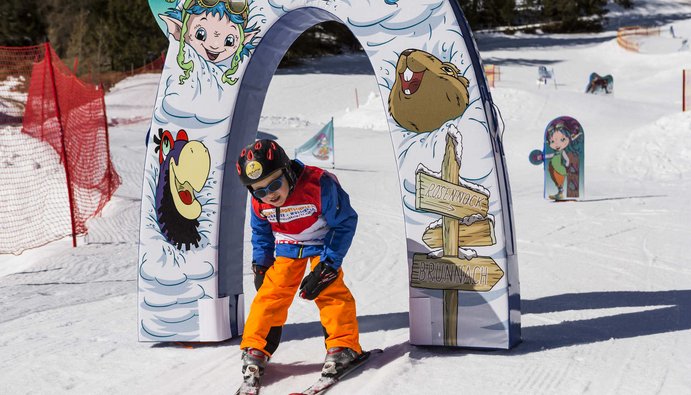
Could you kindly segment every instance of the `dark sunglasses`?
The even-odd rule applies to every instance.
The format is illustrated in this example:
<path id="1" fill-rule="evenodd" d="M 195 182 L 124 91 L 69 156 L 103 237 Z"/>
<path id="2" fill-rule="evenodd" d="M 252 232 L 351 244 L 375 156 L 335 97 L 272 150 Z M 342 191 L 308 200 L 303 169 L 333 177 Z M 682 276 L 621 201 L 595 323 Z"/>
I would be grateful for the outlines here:
<path id="1" fill-rule="evenodd" d="M 252 190 L 252 194 L 255 198 L 259 199 L 263 199 L 265 197 L 269 194 L 278 191 L 282 187 L 283 183 L 283 175 L 275 180 L 265 187 L 260 189 Z"/>

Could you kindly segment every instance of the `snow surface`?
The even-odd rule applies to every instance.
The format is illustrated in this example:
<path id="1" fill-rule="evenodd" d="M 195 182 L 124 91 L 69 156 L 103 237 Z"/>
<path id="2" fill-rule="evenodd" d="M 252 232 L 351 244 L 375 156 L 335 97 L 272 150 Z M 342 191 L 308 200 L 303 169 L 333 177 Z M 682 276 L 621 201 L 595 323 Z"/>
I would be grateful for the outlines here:
<path id="1" fill-rule="evenodd" d="M 476 34 L 483 61 L 501 66 L 501 76 L 491 93 L 505 121 L 504 142 L 514 207 L 522 297 L 523 343 L 509 351 L 483 351 L 411 346 L 408 342 L 408 281 L 404 227 L 392 146 L 373 74 L 328 73 L 328 66 L 314 62 L 315 73 L 304 67 L 300 74 L 282 72 L 272 80 L 259 127 L 264 136 L 276 136 L 290 153 L 333 117 L 336 130 L 336 172 L 360 215 L 358 232 L 344 264 L 346 280 L 357 301 L 363 348 L 382 347 L 385 352 L 332 390 L 329 394 L 676 394 L 691 393 L 691 263 L 689 259 L 691 166 L 691 112 L 681 113 L 681 69 L 691 67 L 691 51 L 632 53 L 617 47 L 614 31 L 585 35 Z M 124 182 L 102 214 L 89 222 L 90 234 L 73 250 L 68 238 L 18 255 L 0 255 L 0 394 L 231 394 L 240 383 L 239 339 L 189 348 L 171 343 L 137 343 L 137 236 L 146 133 L 159 81 L 158 75 L 139 75 L 123 82 L 105 97 L 110 118 L 124 120 L 110 128 L 111 155 Z M 530 150 L 541 148 L 543 129 L 550 120 L 563 114 L 577 118 L 585 129 L 586 197 L 577 203 L 552 203 L 542 199 L 543 171 L 527 161 Z M 263 395 L 284 394 L 304 388 L 318 375 L 324 351 L 317 310 L 311 302 L 296 300 L 291 308 L 282 343 L 267 370 Z M 667 23 L 672 23 L 677 37 L 691 37 L 691 3 L 687 1 L 646 0 L 633 12 L 618 11 L 610 15 L 612 25 Z M 614 75 L 614 95 L 586 95 L 584 91 L 590 72 Z M 536 86 L 538 65 L 555 69 L 556 85 Z M 249 259 L 246 255 L 244 284 L 248 304 L 254 295 Z M 355 70 L 368 70 L 365 58 L 353 56 L 343 60 Z"/>

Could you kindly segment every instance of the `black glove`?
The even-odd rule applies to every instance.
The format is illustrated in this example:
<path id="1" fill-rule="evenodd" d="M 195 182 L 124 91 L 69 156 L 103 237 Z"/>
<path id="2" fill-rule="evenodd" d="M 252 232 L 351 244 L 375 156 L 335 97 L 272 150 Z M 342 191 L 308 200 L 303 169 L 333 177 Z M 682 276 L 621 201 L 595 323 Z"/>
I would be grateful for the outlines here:
<path id="1" fill-rule="evenodd" d="M 266 271 L 270 268 L 265 266 L 259 265 L 253 263 L 252 268 L 252 270 L 254 274 L 254 281 L 255 289 L 259 291 L 259 289 L 263 283 L 266 272 Z"/>
<path id="2" fill-rule="evenodd" d="M 299 294 L 301 298 L 311 300 L 315 299 L 321 291 L 331 284 L 338 276 L 338 270 L 323 262 L 319 262 L 315 267 L 301 282 Z"/>

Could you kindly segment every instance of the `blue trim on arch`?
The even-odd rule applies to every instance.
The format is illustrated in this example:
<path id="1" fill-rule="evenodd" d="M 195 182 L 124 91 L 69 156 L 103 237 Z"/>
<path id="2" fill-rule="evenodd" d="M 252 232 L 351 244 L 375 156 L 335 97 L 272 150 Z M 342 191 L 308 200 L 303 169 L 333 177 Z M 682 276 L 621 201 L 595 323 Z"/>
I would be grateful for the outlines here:
<path id="1" fill-rule="evenodd" d="M 497 133 L 498 125 L 498 120 L 485 76 L 478 50 L 466 19 L 457 0 L 450 0 L 450 4 L 453 10 L 462 33 L 462 37 L 467 48 L 471 60 L 471 64 L 475 73 L 481 98 L 491 126 L 490 130 L 491 140 L 495 154 L 495 161 L 499 170 L 500 180 L 502 187 L 502 195 L 503 209 L 508 214 L 504 216 L 507 224 L 505 228 L 506 238 L 506 248 L 509 255 L 515 254 L 515 236 L 513 232 L 514 228 L 512 208 L 510 197 L 510 190 L 505 166 L 503 146 L 499 133 Z"/>
<path id="2" fill-rule="evenodd" d="M 512 207 L 510 189 L 504 156 L 504 152 L 501 137 L 497 131 L 498 127 L 498 119 L 490 93 L 477 47 L 466 19 L 462 11 L 458 0 L 449 0 L 462 34 L 463 39 L 471 59 L 471 64 L 475 73 L 480 94 L 490 126 L 490 138 L 493 148 L 501 197 L 507 258 L 506 259 L 507 265 L 509 313 L 510 318 L 508 347 L 512 347 L 521 341 L 521 332 L 520 319 L 512 319 L 512 315 L 520 315 L 520 295 L 517 268 L 517 261 Z"/>

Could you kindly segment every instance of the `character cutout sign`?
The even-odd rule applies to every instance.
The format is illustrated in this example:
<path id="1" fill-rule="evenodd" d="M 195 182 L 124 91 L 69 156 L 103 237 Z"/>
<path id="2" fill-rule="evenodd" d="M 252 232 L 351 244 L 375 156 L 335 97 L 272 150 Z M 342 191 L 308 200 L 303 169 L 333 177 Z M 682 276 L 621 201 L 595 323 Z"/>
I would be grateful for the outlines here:
<path id="1" fill-rule="evenodd" d="M 139 259 L 139 334 L 141 340 L 212 341 L 240 335 L 244 318 L 243 267 L 243 239 L 247 193 L 234 172 L 235 160 L 242 147 L 255 140 L 264 97 L 279 61 L 300 33 L 321 22 L 337 21 L 348 27 L 362 45 L 372 65 L 385 108 L 398 170 L 407 244 L 407 267 L 410 289 L 410 331 L 411 343 L 484 348 L 510 348 L 520 340 L 520 299 L 509 184 L 493 105 L 476 47 L 457 1 L 444 0 L 184 0 L 180 1 L 150 0 L 151 9 L 170 43 L 152 119 L 145 169 Z M 327 155 L 318 149 L 313 155 Z"/>
<path id="2" fill-rule="evenodd" d="M 585 138 L 583 128 L 576 119 L 566 116 L 561 116 L 551 121 L 545 129 L 543 150 L 534 150 L 530 155 L 530 162 L 536 165 L 544 163 L 544 195 L 545 199 L 551 199 L 557 201 L 582 198 L 584 194 L 584 142 Z"/>

